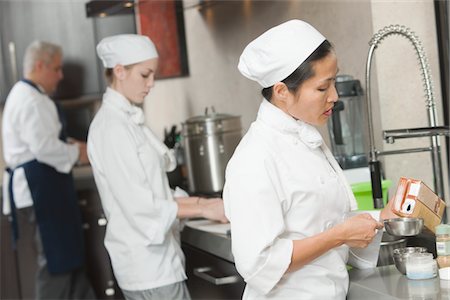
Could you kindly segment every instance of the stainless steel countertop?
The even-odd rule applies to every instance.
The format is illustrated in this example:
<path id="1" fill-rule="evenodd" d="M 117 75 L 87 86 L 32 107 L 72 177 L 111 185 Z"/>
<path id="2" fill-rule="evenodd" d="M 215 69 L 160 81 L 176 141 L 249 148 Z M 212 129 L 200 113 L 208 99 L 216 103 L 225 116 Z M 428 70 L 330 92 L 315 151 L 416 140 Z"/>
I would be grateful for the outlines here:
<path id="1" fill-rule="evenodd" d="M 196 229 L 186 226 L 185 225 L 181 233 L 181 239 L 182 243 L 185 243 L 209 253 L 219 257 L 232 263 L 234 263 L 234 259 L 231 252 L 231 239 L 229 235 L 208 232 Z"/>
<path id="2" fill-rule="evenodd" d="M 439 280 L 439 277 L 433 279 L 423 280 L 409 280 L 397 270 L 394 265 L 387 266 L 364 270 L 353 269 L 349 271 L 350 284 L 347 299 L 352 300 L 393 299 L 450 299 L 450 281 Z M 207 232 L 185 226 L 181 234 L 181 241 L 192 246 L 231 262 L 235 262 L 231 253 L 231 238 L 226 235 Z"/>
<path id="3" fill-rule="evenodd" d="M 380 267 L 364 270 L 353 269 L 349 271 L 350 282 L 350 286 L 347 298 L 349 300 L 356 300 L 363 299 L 365 300 L 374 299 L 450 299 L 450 281 L 441 280 L 437 277 L 432 279 L 424 280 L 411 280 L 397 270 L 395 266 L 392 265 L 388 266 Z"/>

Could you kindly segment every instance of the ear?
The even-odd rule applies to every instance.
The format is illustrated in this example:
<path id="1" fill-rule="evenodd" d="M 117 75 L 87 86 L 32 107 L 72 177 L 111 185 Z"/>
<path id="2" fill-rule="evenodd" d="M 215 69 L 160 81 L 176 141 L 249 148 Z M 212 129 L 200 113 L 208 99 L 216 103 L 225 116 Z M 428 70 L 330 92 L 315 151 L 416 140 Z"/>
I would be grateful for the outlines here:
<path id="1" fill-rule="evenodd" d="M 126 70 L 123 65 L 116 65 L 113 69 L 114 76 L 119 80 L 121 80 L 125 79 L 126 75 Z"/>
<path id="2" fill-rule="evenodd" d="M 37 71 L 41 71 L 39 70 L 43 69 L 44 65 L 44 62 L 41 60 L 37 60 L 34 65 L 33 70 Z"/>
<path id="3" fill-rule="evenodd" d="M 280 82 L 278 82 L 274 84 L 272 90 L 272 98 L 277 100 L 285 102 L 287 100 L 290 93 L 289 89 L 287 87 L 284 83 Z"/>

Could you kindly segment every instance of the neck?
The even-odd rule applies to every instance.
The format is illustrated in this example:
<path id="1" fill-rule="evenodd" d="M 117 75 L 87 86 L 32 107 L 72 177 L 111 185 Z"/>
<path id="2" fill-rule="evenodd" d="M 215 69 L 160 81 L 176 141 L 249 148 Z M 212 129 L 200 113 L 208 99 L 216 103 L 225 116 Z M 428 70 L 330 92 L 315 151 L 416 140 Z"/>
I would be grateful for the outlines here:
<path id="1" fill-rule="evenodd" d="M 133 104 L 133 102 L 125 96 L 125 92 L 124 94 L 122 86 L 120 83 L 120 82 L 115 81 L 110 85 L 110 89 L 111 88 L 122 95 L 129 103 L 130 101 L 130 104 Z"/>
<path id="2" fill-rule="evenodd" d="M 24 79 L 25 79 L 30 81 L 42 88 L 47 94 L 49 93 L 44 86 L 41 81 L 40 79 L 39 81 L 39 76 L 35 76 L 37 75 L 33 73 L 30 73 L 26 75 L 25 74 Z"/>
<path id="3" fill-rule="evenodd" d="M 284 101 L 277 99 L 274 97 L 273 96 L 270 102 L 271 103 L 279 109 L 288 115 L 290 115 L 286 107 L 286 103 Z"/>

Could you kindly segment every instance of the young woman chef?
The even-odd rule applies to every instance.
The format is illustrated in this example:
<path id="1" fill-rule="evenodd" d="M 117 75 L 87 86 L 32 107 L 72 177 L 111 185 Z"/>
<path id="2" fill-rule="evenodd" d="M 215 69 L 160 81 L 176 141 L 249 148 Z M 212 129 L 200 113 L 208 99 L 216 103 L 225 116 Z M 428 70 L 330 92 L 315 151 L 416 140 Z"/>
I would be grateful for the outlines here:
<path id="1" fill-rule="evenodd" d="M 238 66 L 240 72 L 246 77 L 259 83 L 263 88 L 262 93 L 264 97 L 259 109 L 257 118 L 241 141 L 227 167 L 224 194 L 225 212 L 231 224 L 233 254 L 237 268 L 247 283 L 243 299 L 287 298 L 292 299 L 345 299 L 348 287 L 348 277 L 346 265 L 350 247 L 365 248 L 383 225 L 368 214 L 362 214 L 351 217 L 349 212 L 357 208 L 355 199 L 341 169 L 314 126 L 325 125 L 332 112 L 332 108 L 338 97 L 335 87 L 335 80 L 338 69 L 336 56 L 329 42 L 312 26 L 300 20 L 291 20 L 267 31 L 250 43 L 243 51 Z M 360 264 L 375 266 L 379 248 L 376 244 L 376 254 L 360 251 L 354 260 Z M 382 213 L 382 217 L 390 216 L 390 211 L 387 207 Z M 376 261 L 366 261 L 369 256 Z"/>
<path id="2" fill-rule="evenodd" d="M 194 217 L 203 217 L 223 222 L 227 221 L 223 212 L 223 204 L 221 199 L 201 199 L 197 197 L 173 198 L 168 183 L 166 172 L 175 168 L 175 160 L 172 153 L 161 143 L 144 123 L 144 112 L 138 105 L 142 103 L 154 84 L 154 75 L 158 66 L 158 56 L 155 46 L 149 38 L 141 35 L 116 35 L 104 39 L 97 45 L 97 52 L 104 65 L 109 84 L 103 97 L 103 102 L 90 127 L 88 138 L 88 153 L 103 206 L 108 221 L 105 238 L 105 244 L 110 256 L 114 273 L 126 299 L 189 299 L 190 297 L 185 285 L 184 257 L 179 244 L 179 235 L 177 229 L 177 218 Z"/>

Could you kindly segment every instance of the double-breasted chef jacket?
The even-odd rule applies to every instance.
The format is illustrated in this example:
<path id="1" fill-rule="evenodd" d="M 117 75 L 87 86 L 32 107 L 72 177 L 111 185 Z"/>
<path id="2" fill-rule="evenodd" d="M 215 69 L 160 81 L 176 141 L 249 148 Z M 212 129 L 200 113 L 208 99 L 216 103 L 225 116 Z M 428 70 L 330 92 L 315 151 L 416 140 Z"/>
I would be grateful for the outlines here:
<path id="1" fill-rule="evenodd" d="M 71 170 L 78 159 L 79 151 L 77 145 L 66 143 L 63 138 L 61 121 L 55 103 L 44 93 L 42 88 L 28 80 L 22 80 L 15 84 L 7 98 L 3 114 L 3 147 L 5 160 L 8 172 L 4 173 L 3 189 L 4 201 L 3 210 L 4 214 L 13 213 L 13 230 L 16 238 L 20 238 L 20 230 L 17 226 L 14 208 L 18 209 L 33 206 L 39 230 L 48 269 L 50 273 L 56 274 L 69 272 L 82 266 L 84 259 L 84 249 L 80 210 L 77 202 Z"/>
<path id="2" fill-rule="evenodd" d="M 342 221 L 351 210 L 357 209 L 356 201 L 340 167 L 324 143 L 317 129 L 306 123 L 295 120 L 264 99 L 260 106 L 257 118 L 239 144 L 228 164 L 226 171 L 226 181 L 223 195 L 226 215 L 231 222 L 232 242 L 232 250 L 237 269 L 247 283 L 243 298 L 248 299 L 282 298 L 297 299 L 345 299 L 348 288 L 348 275 L 346 267 L 349 251 L 348 246 L 344 245 L 331 250 L 294 272 L 285 273 L 291 261 L 293 241 L 317 235 Z M 377 262 L 361 260 L 361 265 L 375 266 Z"/>
<path id="3" fill-rule="evenodd" d="M 176 218 L 177 205 L 172 196 L 165 170 L 172 168 L 174 163 L 167 154 L 167 149 L 154 135 L 144 123 L 144 117 L 142 109 L 131 104 L 123 95 L 108 87 L 103 97 L 103 102 L 90 127 L 88 137 L 88 153 L 97 186 L 108 223 L 104 242 L 110 256 L 114 273 L 121 288 L 130 291 L 156 288 L 185 280 L 184 263 L 184 256 L 179 245 L 178 222 Z"/>

